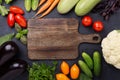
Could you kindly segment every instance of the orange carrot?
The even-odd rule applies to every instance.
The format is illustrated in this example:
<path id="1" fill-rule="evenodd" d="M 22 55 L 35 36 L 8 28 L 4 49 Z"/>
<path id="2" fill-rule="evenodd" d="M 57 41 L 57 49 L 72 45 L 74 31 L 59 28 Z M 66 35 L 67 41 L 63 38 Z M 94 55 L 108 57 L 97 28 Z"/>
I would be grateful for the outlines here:
<path id="1" fill-rule="evenodd" d="M 55 0 L 52 4 L 48 9 L 47 11 L 42 14 L 39 18 L 41 18 L 45 16 L 51 12 L 59 2 L 61 0 Z"/>
<path id="2" fill-rule="evenodd" d="M 39 14 L 43 12 L 48 8 L 49 8 L 49 6 L 55 1 L 53 0 L 48 0 L 38 11 L 33 17 L 35 17 Z"/>
<path id="3" fill-rule="evenodd" d="M 40 0 L 38 7 L 39 6 L 40 6 L 47 0 Z"/>

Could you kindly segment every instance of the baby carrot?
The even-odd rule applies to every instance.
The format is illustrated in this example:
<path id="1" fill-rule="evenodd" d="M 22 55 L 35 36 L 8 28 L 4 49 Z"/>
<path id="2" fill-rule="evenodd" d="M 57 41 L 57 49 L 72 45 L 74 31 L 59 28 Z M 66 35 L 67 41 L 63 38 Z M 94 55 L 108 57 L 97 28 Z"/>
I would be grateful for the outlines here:
<path id="1" fill-rule="evenodd" d="M 41 18 L 45 16 L 51 12 L 59 2 L 61 0 L 55 0 L 52 4 L 48 9 L 47 11 L 42 14 L 39 18 Z"/>
<path id="2" fill-rule="evenodd" d="M 35 17 L 39 14 L 46 10 L 48 7 L 49 9 L 49 6 L 55 1 L 53 0 L 48 0 L 38 11 L 34 16 Z"/>
<path id="3" fill-rule="evenodd" d="M 47 0 L 40 0 L 38 7 L 39 6 L 40 6 Z"/>

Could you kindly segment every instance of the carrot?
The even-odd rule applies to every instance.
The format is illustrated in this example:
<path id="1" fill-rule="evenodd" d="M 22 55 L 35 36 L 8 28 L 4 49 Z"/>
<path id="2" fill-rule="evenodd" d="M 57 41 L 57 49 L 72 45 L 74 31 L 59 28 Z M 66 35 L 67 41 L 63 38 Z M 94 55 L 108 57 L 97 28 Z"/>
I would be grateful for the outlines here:
<path id="1" fill-rule="evenodd" d="M 40 0 L 38 7 L 39 6 L 40 6 L 47 0 Z"/>
<path id="2" fill-rule="evenodd" d="M 38 18 L 41 18 L 45 16 L 51 12 L 59 2 L 61 0 L 55 0 L 46 12 L 45 12 Z"/>
<path id="3" fill-rule="evenodd" d="M 37 16 L 39 14 L 43 12 L 48 8 L 49 8 L 49 6 L 55 1 L 53 0 L 48 0 L 38 11 L 33 17 L 33 18 Z"/>

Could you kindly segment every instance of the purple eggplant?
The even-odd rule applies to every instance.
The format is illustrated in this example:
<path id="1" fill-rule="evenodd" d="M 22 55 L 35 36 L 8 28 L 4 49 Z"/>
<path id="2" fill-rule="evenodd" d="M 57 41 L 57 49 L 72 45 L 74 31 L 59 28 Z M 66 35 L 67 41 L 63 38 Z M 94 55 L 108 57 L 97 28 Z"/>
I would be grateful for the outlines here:
<path id="1" fill-rule="evenodd" d="M 19 49 L 16 43 L 12 41 L 8 41 L 4 43 L 3 43 L 0 48 L 0 66 L 1 66 L 14 57 L 16 54 L 17 53 L 19 52 Z"/>
<path id="2" fill-rule="evenodd" d="M 6 63 L 6 64 L 1 66 L 0 69 L 0 80 L 12 80 L 16 78 L 16 77 L 20 75 L 27 70 L 28 65 L 26 61 L 19 59 L 15 60 L 10 61 L 12 62 Z"/>

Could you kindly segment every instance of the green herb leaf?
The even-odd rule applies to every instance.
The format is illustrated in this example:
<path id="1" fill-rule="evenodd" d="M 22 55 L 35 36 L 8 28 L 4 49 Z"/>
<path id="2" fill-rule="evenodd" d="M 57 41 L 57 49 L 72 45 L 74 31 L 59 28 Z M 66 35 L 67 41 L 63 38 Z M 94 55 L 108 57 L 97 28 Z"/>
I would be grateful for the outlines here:
<path id="1" fill-rule="evenodd" d="M 22 29 L 24 30 L 20 31 L 21 34 L 26 35 L 27 35 L 28 31 L 28 29 Z"/>
<path id="2" fill-rule="evenodd" d="M 4 6 L 0 5 L 0 14 L 3 16 L 7 15 L 9 10 Z"/>
<path id="3" fill-rule="evenodd" d="M 2 2 L 4 1 L 0 0 L 0 4 L 2 4 Z"/>
<path id="4" fill-rule="evenodd" d="M 27 44 L 27 37 L 23 35 L 23 36 L 20 37 L 20 41 L 24 44 Z"/>
<path id="5" fill-rule="evenodd" d="M 15 28 L 17 32 L 23 31 L 22 30 L 22 29 L 18 23 L 15 23 Z"/>
<path id="6" fill-rule="evenodd" d="M 5 3 L 8 4 L 12 2 L 14 0 L 5 0 Z"/>
<path id="7" fill-rule="evenodd" d="M 18 32 L 15 36 L 16 39 L 20 39 L 22 35 L 19 33 Z"/>
<path id="8" fill-rule="evenodd" d="M 53 62 L 53 66 L 48 65 L 44 63 L 39 64 L 37 63 L 33 63 L 31 67 L 29 69 L 29 80 L 55 80 L 55 76 L 54 76 L 57 63 L 56 61 L 55 64 L 56 62 L 55 66 Z"/>

